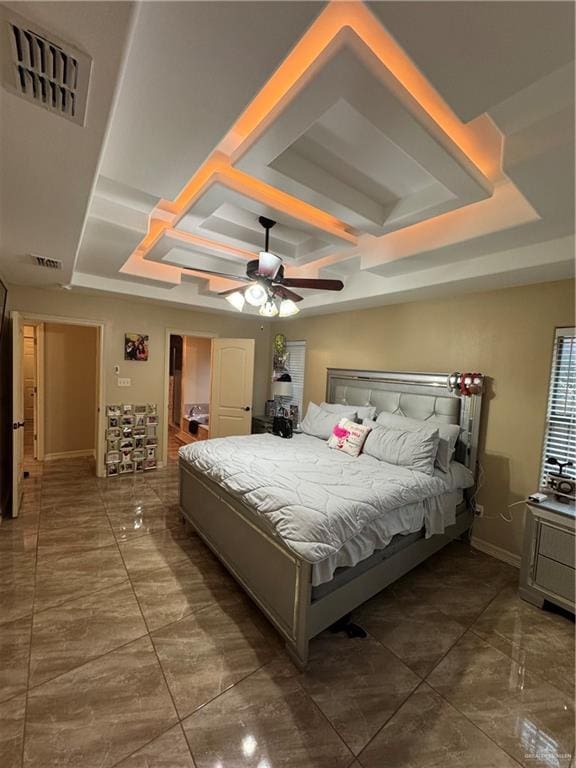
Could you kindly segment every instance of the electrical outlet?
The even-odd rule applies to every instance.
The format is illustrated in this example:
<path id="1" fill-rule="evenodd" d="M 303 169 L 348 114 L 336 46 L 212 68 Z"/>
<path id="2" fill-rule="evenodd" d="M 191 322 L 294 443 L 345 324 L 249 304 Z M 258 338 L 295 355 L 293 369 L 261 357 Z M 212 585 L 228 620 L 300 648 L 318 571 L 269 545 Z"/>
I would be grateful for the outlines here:
<path id="1" fill-rule="evenodd" d="M 481 517 L 482 517 L 484 513 L 484 509 L 483 505 L 476 503 L 475 506 L 475 512 L 476 516 Z"/>
<path id="2" fill-rule="evenodd" d="M 118 387 L 130 387 L 131 385 L 131 378 L 122 378 L 118 377 L 117 382 Z"/>

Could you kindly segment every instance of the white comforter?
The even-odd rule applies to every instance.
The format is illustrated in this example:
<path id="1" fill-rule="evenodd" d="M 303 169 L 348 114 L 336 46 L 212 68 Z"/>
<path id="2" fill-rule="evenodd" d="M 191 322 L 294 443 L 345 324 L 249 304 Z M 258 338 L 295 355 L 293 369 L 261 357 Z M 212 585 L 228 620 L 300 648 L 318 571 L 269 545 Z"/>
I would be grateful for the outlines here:
<path id="1" fill-rule="evenodd" d="M 352 538 L 363 532 L 377 521 L 386 538 L 409 530 L 403 522 L 402 509 L 419 502 L 427 532 L 436 533 L 437 523 L 433 520 L 435 498 L 459 488 L 465 488 L 473 485 L 473 476 L 463 465 L 453 462 L 449 474 L 436 470 L 433 476 L 383 462 L 366 455 L 354 458 L 328 447 L 325 441 L 301 433 L 288 440 L 266 434 L 201 441 L 181 448 L 180 453 L 194 469 L 204 474 L 263 516 L 282 540 L 303 559 L 314 564 L 334 555 Z"/>

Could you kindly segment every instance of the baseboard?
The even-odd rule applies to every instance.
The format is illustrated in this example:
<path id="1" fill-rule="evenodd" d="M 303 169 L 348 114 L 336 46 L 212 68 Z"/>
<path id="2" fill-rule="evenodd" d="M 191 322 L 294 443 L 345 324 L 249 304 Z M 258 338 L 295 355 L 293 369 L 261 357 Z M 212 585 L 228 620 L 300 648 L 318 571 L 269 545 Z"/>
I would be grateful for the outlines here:
<path id="1" fill-rule="evenodd" d="M 472 535 L 470 542 L 472 547 L 473 547 L 484 553 L 509 564 L 514 567 L 520 568 L 521 560 L 520 556 L 513 553 L 507 550 L 473 536 Z"/>
<path id="2" fill-rule="evenodd" d="M 62 452 L 48 453 L 44 455 L 44 461 L 50 461 L 54 460 L 71 458 L 88 457 L 95 457 L 95 449 L 82 449 L 80 450 Z"/>

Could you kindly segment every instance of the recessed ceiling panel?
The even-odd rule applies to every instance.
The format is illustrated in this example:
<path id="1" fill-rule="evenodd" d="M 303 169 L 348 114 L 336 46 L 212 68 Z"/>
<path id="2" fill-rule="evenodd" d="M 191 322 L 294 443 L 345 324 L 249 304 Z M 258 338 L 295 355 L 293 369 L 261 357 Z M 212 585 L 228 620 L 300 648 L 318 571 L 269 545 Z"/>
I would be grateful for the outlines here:
<path id="1" fill-rule="evenodd" d="M 349 45 L 338 51 L 237 162 L 238 168 L 341 219 L 358 230 L 381 235 L 485 198 L 491 194 L 491 186 L 450 139 L 433 128 L 414 100 L 410 100 L 368 50 L 362 50 L 362 57 Z"/>
<path id="2" fill-rule="evenodd" d="M 349 239 L 345 240 L 283 212 L 219 183 L 214 183 L 194 204 L 178 224 L 179 230 L 253 252 L 256 256 L 264 247 L 264 230 L 258 222 L 258 216 L 266 216 L 277 222 L 270 234 L 270 249 L 285 260 L 300 264 L 320 257 L 334 250 L 353 245 Z"/>

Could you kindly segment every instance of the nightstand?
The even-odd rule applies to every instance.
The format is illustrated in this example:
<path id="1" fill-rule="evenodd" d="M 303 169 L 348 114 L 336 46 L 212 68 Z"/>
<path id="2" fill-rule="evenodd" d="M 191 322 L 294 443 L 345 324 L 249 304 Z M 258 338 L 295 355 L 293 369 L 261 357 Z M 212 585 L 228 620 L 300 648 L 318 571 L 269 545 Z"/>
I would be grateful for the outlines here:
<path id="1" fill-rule="evenodd" d="M 551 498 L 541 504 L 527 502 L 527 515 L 524 536 L 524 546 L 521 567 L 519 593 L 522 598 L 540 607 L 547 601 L 575 613 L 575 533 L 576 509 L 574 503 L 564 504 Z"/>

